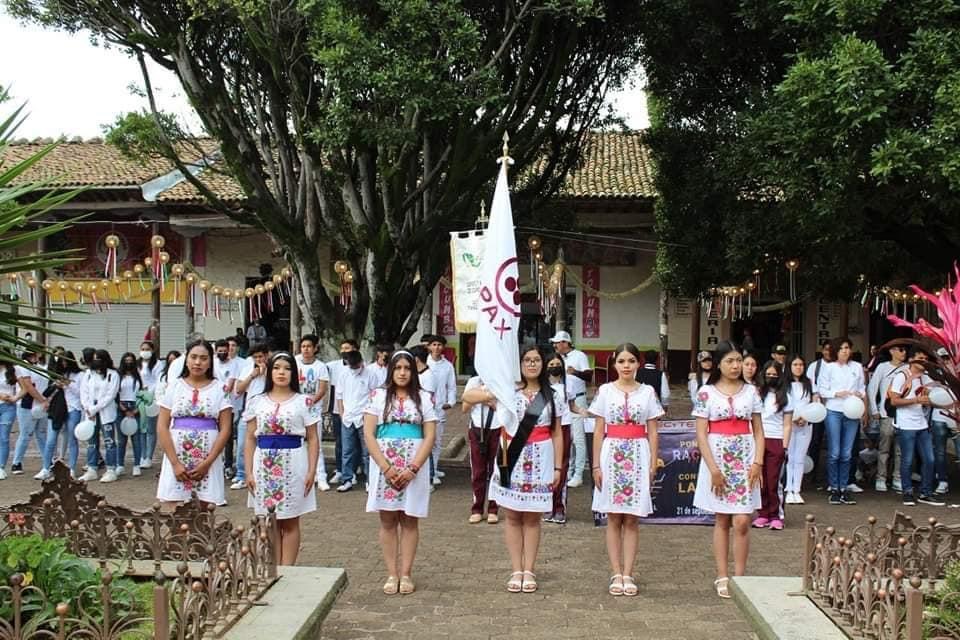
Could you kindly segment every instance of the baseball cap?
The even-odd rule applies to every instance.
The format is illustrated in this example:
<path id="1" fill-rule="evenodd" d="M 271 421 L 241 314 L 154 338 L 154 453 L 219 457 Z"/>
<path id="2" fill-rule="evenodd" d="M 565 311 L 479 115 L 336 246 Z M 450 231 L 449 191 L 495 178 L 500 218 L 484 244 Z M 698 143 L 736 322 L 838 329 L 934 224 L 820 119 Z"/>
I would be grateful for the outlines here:
<path id="1" fill-rule="evenodd" d="M 549 341 L 552 343 L 556 343 L 564 341 L 572 344 L 572 339 L 570 335 L 567 331 L 558 331 Z"/>
<path id="2" fill-rule="evenodd" d="M 786 354 L 787 350 L 786 346 L 782 344 L 779 344 L 774 347 L 773 352 L 773 353 L 782 354 Z"/>
<path id="3" fill-rule="evenodd" d="M 949 353 L 946 348 L 940 347 L 942 348 L 937 349 L 936 353 L 937 357 L 942 358 L 944 358 L 949 357 Z"/>
<path id="4" fill-rule="evenodd" d="M 705 360 L 712 360 L 712 355 L 707 351 L 700 351 L 697 356 L 697 362 L 701 362 Z"/>

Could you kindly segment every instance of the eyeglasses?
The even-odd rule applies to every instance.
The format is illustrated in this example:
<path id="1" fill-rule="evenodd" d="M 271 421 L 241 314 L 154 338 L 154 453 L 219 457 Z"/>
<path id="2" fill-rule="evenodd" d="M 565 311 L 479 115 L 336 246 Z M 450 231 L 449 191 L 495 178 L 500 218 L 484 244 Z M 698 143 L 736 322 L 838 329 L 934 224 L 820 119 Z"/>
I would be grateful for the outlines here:
<path id="1" fill-rule="evenodd" d="M 526 365 L 534 365 L 541 364 L 543 360 L 539 359 L 524 359 L 523 358 L 522 363 Z"/>

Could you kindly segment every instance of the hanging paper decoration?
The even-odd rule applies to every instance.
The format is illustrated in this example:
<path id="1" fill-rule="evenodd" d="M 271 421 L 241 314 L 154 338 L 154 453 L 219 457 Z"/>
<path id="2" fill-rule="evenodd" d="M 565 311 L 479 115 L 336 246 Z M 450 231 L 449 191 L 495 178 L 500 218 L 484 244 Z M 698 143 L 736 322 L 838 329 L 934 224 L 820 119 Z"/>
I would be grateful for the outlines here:
<path id="1" fill-rule="evenodd" d="M 69 289 L 68 285 L 65 281 L 61 280 L 57 282 L 57 288 L 60 293 L 62 307 L 66 308 L 65 292 Z"/>
<path id="2" fill-rule="evenodd" d="M 221 318 L 221 312 L 220 297 L 222 293 L 222 288 L 217 285 L 210 286 L 210 291 L 213 296 L 213 306 L 215 318 L 219 321 Z"/>
<path id="3" fill-rule="evenodd" d="M 41 286 L 44 291 L 47 298 L 46 302 L 48 306 L 50 303 L 50 295 L 56 284 L 50 279 L 46 279 L 42 281 Z"/>
<path id="4" fill-rule="evenodd" d="M 277 293 L 279 299 L 279 303 L 283 305 L 285 301 L 284 299 L 283 286 L 283 277 L 279 274 L 275 274 L 272 278 L 272 283 Z"/>
<path id="5" fill-rule="evenodd" d="M 350 271 L 348 262 L 341 260 L 337 260 L 334 265 L 334 269 L 339 278 L 340 292 L 339 300 L 340 304 L 345 309 L 349 308 L 350 296 L 348 292 L 348 288 L 346 274 Z"/>
<path id="6" fill-rule="evenodd" d="M 142 275 L 144 273 L 145 269 L 144 265 L 138 263 L 133 266 L 133 271 L 135 275 L 138 280 L 141 291 L 145 291 Z"/>
<path id="7" fill-rule="evenodd" d="M 256 295 L 257 318 L 263 318 L 263 295 L 265 291 L 263 284 L 257 284 L 254 288 Z"/>
<path id="8" fill-rule="evenodd" d="M 531 235 L 528 239 L 528 247 L 530 251 L 530 264 L 531 280 L 535 280 L 538 275 L 537 265 L 539 261 L 537 255 L 542 245 L 541 239 L 535 235 Z"/>
<path id="9" fill-rule="evenodd" d="M 120 238 L 114 234 L 108 234 L 104 241 L 107 251 L 104 272 L 104 277 L 116 277 L 117 273 L 117 250 L 120 244 Z"/>
<path id="10" fill-rule="evenodd" d="M 112 285 L 113 283 L 115 289 L 117 298 L 123 297 L 122 291 L 122 287 L 123 279 L 115 276 L 112 280 Z"/>
<path id="11" fill-rule="evenodd" d="M 753 288 L 758 296 L 760 295 L 760 279 L 761 273 L 760 269 L 755 269 L 753 272 Z"/>
<path id="12" fill-rule="evenodd" d="M 268 312 L 272 313 L 274 311 L 273 302 L 273 290 L 275 285 L 272 280 L 267 280 L 263 285 L 267 299 Z"/>
<path id="13" fill-rule="evenodd" d="M 786 262 L 786 266 L 788 271 L 788 293 L 790 301 L 794 301 L 797 299 L 796 280 L 796 272 L 799 266 L 799 261 L 795 259 L 791 259 Z"/>
<path id="14" fill-rule="evenodd" d="M 110 310 L 109 288 L 111 281 L 107 279 L 102 279 L 100 282 L 100 291 L 101 307 L 105 306 L 107 310 Z"/>
<path id="15" fill-rule="evenodd" d="M 19 299 L 20 295 L 19 288 L 18 284 L 19 274 L 15 273 L 8 273 L 7 278 L 9 283 L 10 295 L 15 299 Z"/>
<path id="16" fill-rule="evenodd" d="M 256 293 L 254 289 L 249 287 L 244 290 L 244 296 L 246 297 L 247 313 L 248 318 L 251 323 L 256 319 L 255 314 L 254 304 L 253 297 Z"/>
<path id="17" fill-rule="evenodd" d="M 207 280 L 200 280 L 198 284 L 201 291 L 202 299 L 202 314 L 205 318 L 209 311 L 208 295 L 208 291 L 210 287 L 210 282 Z"/>
<path id="18" fill-rule="evenodd" d="M 38 282 L 36 278 L 32 274 L 26 278 L 25 282 L 27 289 L 28 302 L 31 307 L 37 307 L 36 298 L 36 289 Z"/>
<path id="19" fill-rule="evenodd" d="M 152 251 L 151 256 L 151 265 L 153 268 L 154 279 L 160 281 L 162 276 L 161 269 L 162 265 L 160 255 L 161 251 L 165 245 L 165 240 L 163 236 L 159 235 L 154 235 L 151 239 L 151 247 Z"/>
<path id="20" fill-rule="evenodd" d="M 234 321 L 233 316 L 233 288 L 222 288 L 222 294 L 227 308 L 229 320 L 230 324 L 232 325 Z"/>
<path id="21" fill-rule="evenodd" d="M 167 276 L 167 266 L 170 261 L 170 255 L 164 251 L 159 252 L 159 278 L 161 292 L 165 289 L 165 287 Z"/>
<path id="22" fill-rule="evenodd" d="M 179 295 L 180 285 L 184 272 L 184 265 L 177 263 L 172 265 L 170 269 L 174 287 L 173 296 L 173 303 L 177 305 Z"/>

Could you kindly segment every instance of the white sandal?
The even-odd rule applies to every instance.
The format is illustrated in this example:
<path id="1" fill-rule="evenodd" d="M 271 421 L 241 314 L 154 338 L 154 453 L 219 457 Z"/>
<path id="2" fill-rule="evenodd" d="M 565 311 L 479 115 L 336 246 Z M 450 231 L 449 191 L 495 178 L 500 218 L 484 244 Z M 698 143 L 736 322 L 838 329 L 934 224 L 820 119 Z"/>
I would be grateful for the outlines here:
<path id="1" fill-rule="evenodd" d="M 524 571 L 523 573 L 524 577 L 523 581 L 522 590 L 523 593 L 532 593 L 536 592 L 538 588 L 538 584 L 536 580 L 536 576 L 533 572 L 529 571 Z M 526 578 L 530 575 L 530 579 Z"/>
<path id="2" fill-rule="evenodd" d="M 622 596 L 624 593 L 623 576 L 620 574 L 616 574 L 610 577 L 608 594 L 615 596 Z"/>
<path id="3" fill-rule="evenodd" d="M 507 583 L 506 587 L 508 592 L 513 593 L 521 593 L 523 584 L 522 577 L 524 572 L 520 571 L 510 573 L 510 578 Z M 520 579 L 515 577 L 520 576 Z"/>
<path id="4" fill-rule="evenodd" d="M 729 593 L 728 586 L 729 578 L 723 577 L 724 578 L 719 578 L 714 581 L 716 592 L 719 597 L 728 599 L 731 597 Z"/>
<path id="5" fill-rule="evenodd" d="M 622 576 L 623 588 L 623 595 L 632 597 L 638 595 L 638 588 L 632 576 L 624 575 Z"/>

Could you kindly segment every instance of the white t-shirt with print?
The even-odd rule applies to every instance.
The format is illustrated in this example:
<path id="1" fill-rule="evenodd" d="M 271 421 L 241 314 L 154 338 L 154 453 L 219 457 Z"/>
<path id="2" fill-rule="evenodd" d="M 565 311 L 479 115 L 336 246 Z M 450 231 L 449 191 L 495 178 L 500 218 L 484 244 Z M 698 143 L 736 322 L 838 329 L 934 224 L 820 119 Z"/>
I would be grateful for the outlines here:
<path id="1" fill-rule="evenodd" d="M 894 421 L 896 427 L 903 430 L 919 431 L 929 427 L 924 411 L 924 406 L 919 404 L 897 405 Z M 900 396 L 910 374 L 909 368 L 903 368 L 895 373 L 892 377 L 889 389 Z M 902 396 L 906 399 L 915 398 L 917 390 L 922 386 L 929 385 L 933 381 L 927 375 L 923 375 L 919 378 L 914 378 L 911 382 L 909 391 Z"/>

